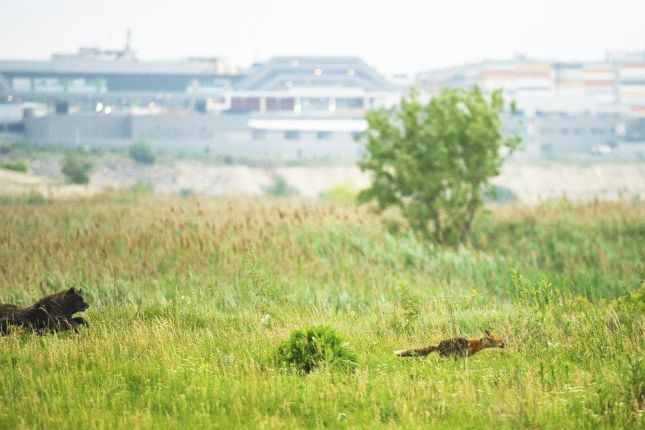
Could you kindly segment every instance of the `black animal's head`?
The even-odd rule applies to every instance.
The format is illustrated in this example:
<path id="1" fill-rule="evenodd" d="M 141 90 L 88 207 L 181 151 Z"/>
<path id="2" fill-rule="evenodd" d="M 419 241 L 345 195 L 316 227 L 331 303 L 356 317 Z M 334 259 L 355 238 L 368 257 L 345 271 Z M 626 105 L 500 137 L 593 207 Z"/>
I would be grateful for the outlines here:
<path id="1" fill-rule="evenodd" d="M 72 287 L 64 293 L 61 304 L 70 315 L 77 312 L 81 312 L 86 310 L 90 307 L 85 301 L 81 293 L 80 289 L 78 290 Z"/>

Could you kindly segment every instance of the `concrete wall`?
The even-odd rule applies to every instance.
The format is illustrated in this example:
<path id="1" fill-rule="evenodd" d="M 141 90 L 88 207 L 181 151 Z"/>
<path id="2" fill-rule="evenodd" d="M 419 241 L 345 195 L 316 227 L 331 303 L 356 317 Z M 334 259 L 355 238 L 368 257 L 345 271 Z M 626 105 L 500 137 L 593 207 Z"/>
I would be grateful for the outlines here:
<path id="1" fill-rule="evenodd" d="M 131 125 L 130 118 L 126 116 L 90 115 L 59 115 L 34 118 L 25 118 L 25 138 L 30 141 L 45 145 L 78 146 L 87 145 L 96 140 L 125 139 L 131 136 Z"/>
<path id="2" fill-rule="evenodd" d="M 616 135 L 616 129 L 621 120 L 620 116 L 600 115 L 577 115 L 573 116 L 565 115 L 548 115 L 535 118 L 540 147 L 543 155 L 550 155 L 589 154 L 601 147 L 616 146 L 623 137 Z"/>
<path id="3" fill-rule="evenodd" d="M 184 115 L 156 115 L 144 116 L 84 114 L 50 116 L 24 119 L 24 137 L 29 141 L 42 145 L 71 146 L 81 146 L 122 149 L 141 139 L 147 140 L 160 150 L 190 153 L 206 153 L 236 156 L 290 158 L 298 157 L 355 160 L 360 155 L 361 145 L 354 141 L 352 133 L 347 131 L 317 132 L 306 128 L 300 131 L 251 129 L 248 122 L 252 117 L 247 114 L 225 114 L 219 115 L 191 113 Z M 594 115 L 590 114 L 570 115 L 545 114 L 527 118 L 520 116 L 504 116 L 503 121 L 503 133 L 522 135 L 523 141 L 522 149 L 513 157 L 520 159 L 539 157 L 553 157 L 602 152 L 624 141 L 626 137 L 617 133 L 626 118 L 616 115 Z M 628 123 L 627 135 L 633 127 L 640 138 L 642 122 Z M 297 119 L 292 118 L 289 123 L 298 128 Z"/>
<path id="4" fill-rule="evenodd" d="M 321 136 L 315 132 L 300 132 L 295 139 L 290 137 L 283 131 L 252 131 L 247 124 L 250 116 L 244 114 L 216 116 L 194 114 L 183 116 L 166 116 L 64 115 L 25 119 L 25 137 L 28 141 L 42 145 L 70 147 L 84 146 L 108 149 L 125 149 L 133 143 L 142 139 L 149 141 L 159 151 L 251 157 L 291 158 L 323 158 L 339 160 L 356 160 L 360 152 L 360 145 L 355 142 L 350 133 L 338 132 Z"/>
<path id="5" fill-rule="evenodd" d="M 131 137 L 137 139 L 145 138 L 151 141 L 171 139 L 172 140 L 180 139 L 191 140 L 209 140 L 214 138 L 217 128 L 217 122 L 215 117 L 203 115 L 171 116 L 167 115 L 159 116 L 135 116 L 131 117 L 132 125 L 132 132 Z"/>

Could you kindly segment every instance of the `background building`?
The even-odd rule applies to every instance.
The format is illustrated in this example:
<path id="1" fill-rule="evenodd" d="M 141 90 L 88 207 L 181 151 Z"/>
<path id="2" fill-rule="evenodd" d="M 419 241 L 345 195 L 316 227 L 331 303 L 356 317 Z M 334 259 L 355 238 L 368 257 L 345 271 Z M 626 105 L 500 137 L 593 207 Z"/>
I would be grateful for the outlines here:
<path id="1" fill-rule="evenodd" d="M 0 111 L 0 131 L 19 133 L 30 141 L 46 145 L 124 147 L 137 140 L 147 139 L 160 148 L 181 151 L 207 151 L 220 154 L 293 157 L 300 156 L 356 158 L 360 150 L 354 136 L 365 129 L 364 115 L 368 109 L 392 105 L 398 101 L 399 92 L 390 82 L 357 57 L 277 57 L 241 72 L 217 58 L 190 59 L 183 62 L 140 62 L 127 48 L 120 52 L 81 49 L 77 55 L 54 55 L 50 61 L 0 61 L 0 96 L 5 103 Z"/>
<path id="2" fill-rule="evenodd" d="M 49 61 L 22 61 L 0 60 L 0 133 L 43 145 L 122 148 L 145 138 L 160 149 L 184 152 L 203 152 L 226 155 L 284 157 L 324 157 L 340 159 L 357 159 L 361 148 L 354 138 L 366 128 L 365 113 L 371 109 L 395 105 L 410 83 L 432 94 L 446 87 L 478 85 L 486 90 L 502 88 L 508 100 L 516 100 L 519 114 L 504 113 L 503 124 L 505 132 L 519 134 L 525 139 L 519 157 L 557 157 L 575 155 L 605 155 L 634 156 L 644 152 L 645 131 L 645 52 L 611 52 L 603 62 L 552 62 L 521 57 L 502 61 L 487 61 L 420 73 L 413 79 L 400 75 L 389 81 L 358 57 L 323 57 L 301 56 L 277 57 L 242 70 L 217 57 L 191 58 L 181 61 L 139 61 L 127 42 L 124 49 L 109 51 L 84 47 L 74 54 L 55 54 Z"/>
<path id="3" fill-rule="evenodd" d="M 433 93 L 445 87 L 478 85 L 486 91 L 502 87 L 506 100 L 515 100 L 522 122 L 507 116 L 505 123 L 524 137 L 524 156 L 543 156 L 552 157 L 582 154 L 606 155 L 613 154 L 629 156 L 639 153 L 644 153 L 640 131 L 645 127 L 645 52 L 610 52 L 603 61 L 591 62 L 554 62 L 532 59 L 520 56 L 510 60 L 499 61 L 491 60 L 449 68 L 418 73 L 416 80 L 418 86 Z"/>

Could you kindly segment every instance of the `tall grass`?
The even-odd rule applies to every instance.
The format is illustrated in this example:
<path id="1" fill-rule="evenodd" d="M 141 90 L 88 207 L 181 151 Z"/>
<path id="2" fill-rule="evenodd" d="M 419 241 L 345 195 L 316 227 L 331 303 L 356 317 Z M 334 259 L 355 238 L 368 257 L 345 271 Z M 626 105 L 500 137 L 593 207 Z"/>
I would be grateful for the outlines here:
<path id="1" fill-rule="evenodd" d="M 67 427 L 109 428 L 118 427 L 344 427 L 535 428 L 638 427 L 645 421 L 645 363 L 642 358 L 645 335 L 645 289 L 642 264 L 645 251 L 645 207 L 628 203 L 546 204 L 538 207 L 500 206 L 479 218 L 468 244 L 458 249 L 437 248 L 420 241 L 404 227 L 392 234 L 368 209 L 284 200 L 206 200 L 116 195 L 69 202 L 49 202 L 36 206 L 15 200 L 0 205 L 0 302 L 30 303 L 40 296 L 70 286 L 82 287 L 93 307 L 86 314 L 92 328 L 79 334 L 66 333 L 37 337 L 18 332 L 0 339 L 0 428 Z M 358 354 L 358 366 L 351 374 L 322 366 L 306 376 L 281 370 L 274 360 L 276 349 L 295 330 L 311 326 L 333 326 Z M 509 341 L 506 350 L 488 350 L 466 360 L 397 358 L 392 350 L 432 343 L 456 334 L 476 337 L 487 328 Z"/>

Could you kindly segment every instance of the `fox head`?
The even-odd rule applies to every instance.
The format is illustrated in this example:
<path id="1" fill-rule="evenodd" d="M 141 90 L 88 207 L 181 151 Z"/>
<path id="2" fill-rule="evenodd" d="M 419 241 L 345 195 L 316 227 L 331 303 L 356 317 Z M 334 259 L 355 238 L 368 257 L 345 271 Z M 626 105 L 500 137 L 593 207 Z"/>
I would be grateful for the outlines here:
<path id="1" fill-rule="evenodd" d="M 507 343 L 503 340 L 497 337 L 489 331 L 487 330 L 486 329 L 484 337 L 481 338 L 482 343 L 485 348 L 495 347 L 504 348 L 505 348 L 506 344 Z"/>

